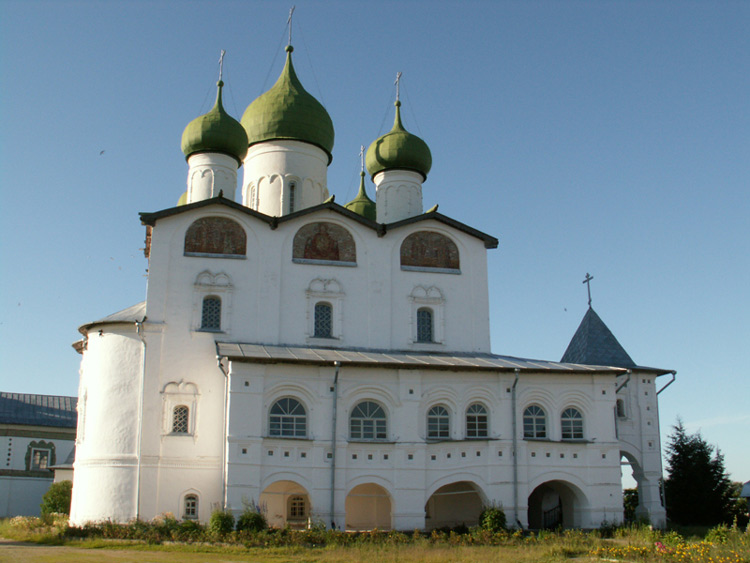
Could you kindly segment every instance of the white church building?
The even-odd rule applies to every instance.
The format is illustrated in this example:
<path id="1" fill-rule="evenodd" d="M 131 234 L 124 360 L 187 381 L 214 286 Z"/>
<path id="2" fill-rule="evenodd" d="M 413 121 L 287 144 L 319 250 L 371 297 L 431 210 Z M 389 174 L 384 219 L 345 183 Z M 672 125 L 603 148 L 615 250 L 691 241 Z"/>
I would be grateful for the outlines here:
<path id="1" fill-rule="evenodd" d="M 276 85 L 250 104 L 239 123 L 224 111 L 220 80 L 215 107 L 186 126 L 181 142 L 188 164 L 187 190 L 176 207 L 140 215 L 146 230 L 147 282 L 146 301 L 79 328 L 84 338 L 74 346 L 82 354 L 71 522 L 149 519 L 166 512 L 206 521 L 217 507 L 240 513 L 248 502 L 262 506 L 271 525 L 301 527 L 311 520 L 345 530 L 386 529 L 410 530 L 476 524 L 483 506 L 503 506 L 510 524 L 526 527 L 593 527 L 622 520 L 621 458 L 629 460 L 640 490 L 638 514 L 661 526 L 666 516 L 660 498 L 661 461 L 656 378 L 671 371 L 636 366 L 592 308 L 587 313 L 561 363 L 495 355 L 490 350 L 487 253 L 498 240 L 434 209 L 423 210 L 422 187 L 432 166 L 428 144 L 403 128 L 397 99 L 393 129 L 370 144 L 365 164 L 375 186 L 374 202 L 366 194 L 364 170 L 358 196 L 342 207 L 330 197 L 326 179 L 334 142 L 333 123 L 323 106 L 303 88 L 293 69 L 291 45 Z"/>

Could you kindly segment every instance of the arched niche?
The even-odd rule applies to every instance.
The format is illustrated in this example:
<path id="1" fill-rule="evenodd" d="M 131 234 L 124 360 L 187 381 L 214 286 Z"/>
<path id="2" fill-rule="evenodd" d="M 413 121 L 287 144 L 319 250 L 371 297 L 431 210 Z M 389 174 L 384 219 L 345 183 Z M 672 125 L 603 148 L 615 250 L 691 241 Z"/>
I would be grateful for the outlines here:
<path id="1" fill-rule="evenodd" d="M 351 234 L 344 228 L 334 223 L 328 222 L 315 222 L 302 226 L 294 236 L 293 245 L 293 261 L 300 263 L 313 263 L 335 265 L 356 265 L 356 244 Z"/>
<path id="2" fill-rule="evenodd" d="M 204 217 L 193 222 L 187 230 L 185 235 L 184 254 L 188 256 L 205 256 L 242 257 L 246 255 L 247 238 L 244 229 L 234 220 L 223 217 Z"/>
<path id="3" fill-rule="evenodd" d="M 428 270 L 447 273 L 460 273 L 460 259 L 457 245 L 449 238 L 443 234 L 431 231 L 419 231 L 408 235 L 401 245 L 400 254 L 400 262 L 402 270 Z"/>

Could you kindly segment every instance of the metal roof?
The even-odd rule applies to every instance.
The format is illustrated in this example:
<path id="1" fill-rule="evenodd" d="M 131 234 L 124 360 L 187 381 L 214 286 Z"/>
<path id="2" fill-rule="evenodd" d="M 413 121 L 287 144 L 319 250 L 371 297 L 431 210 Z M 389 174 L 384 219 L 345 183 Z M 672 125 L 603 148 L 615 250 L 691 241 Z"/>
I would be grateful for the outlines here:
<path id="1" fill-rule="evenodd" d="M 100 324 L 123 323 L 133 323 L 137 321 L 141 321 L 145 318 L 146 310 L 146 301 L 142 302 L 107 316 L 101 319 L 87 323 L 79 327 L 79 332 L 85 335 L 92 326 Z"/>
<path id="2" fill-rule="evenodd" d="M 217 342 L 217 354 L 233 361 L 261 363 L 290 363 L 314 365 L 331 365 L 336 361 L 351 367 L 379 367 L 405 369 L 419 369 L 461 371 L 513 371 L 517 369 L 536 372 L 593 374 L 602 373 L 615 375 L 623 373 L 622 369 L 603 366 L 580 365 L 478 353 L 441 353 L 356 349 L 338 349 L 296 346 L 271 345 L 229 342 Z"/>
<path id="3" fill-rule="evenodd" d="M 69 428 L 76 428 L 77 422 L 77 397 L 25 394 L 0 392 L 0 423 L 7 424 L 30 425 Z"/>

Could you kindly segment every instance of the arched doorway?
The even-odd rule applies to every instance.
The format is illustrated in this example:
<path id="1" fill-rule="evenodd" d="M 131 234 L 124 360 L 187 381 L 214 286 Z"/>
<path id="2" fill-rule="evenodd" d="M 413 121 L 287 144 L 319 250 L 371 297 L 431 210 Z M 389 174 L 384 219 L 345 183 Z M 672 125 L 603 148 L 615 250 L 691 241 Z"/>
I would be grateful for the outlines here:
<path id="1" fill-rule="evenodd" d="M 537 486 L 528 498 L 528 524 L 530 529 L 547 529 L 580 527 L 580 512 L 586 503 L 585 497 L 575 485 L 561 480 L 552 480 Z"/>
<path id="2" fill-rule="evenodd" d="M 365 483 L 354 487 L 346 497 L 345 508 L 345 526 L 347 530 L 358 531 L 373 530 L 371 529 L 391 530 L 391 497 L 383 487 L 373 483 Z"/>
<path id="3" fill-rule="evenodd" d="M 296 482 L 285 480 L 273 482 L 261 493 L 259 501 L 261 506 L 265 511 L 269 526 L 279 528 L 289 527 L 295 529 L 305 529 L 311 510 L 308 492 Z"/>
<path id="4" fill-rule="evenodd" d="M 479 517 L 484 505 L 479 489 L 474 483 L 467 481 L 461 481 L 442 486 L 431 495 L 425 506 L 425 528 L 429 530 L 440 528 L 452 528 L 463 525 L 468 526 L 474 526 L 478 524 Z"/>

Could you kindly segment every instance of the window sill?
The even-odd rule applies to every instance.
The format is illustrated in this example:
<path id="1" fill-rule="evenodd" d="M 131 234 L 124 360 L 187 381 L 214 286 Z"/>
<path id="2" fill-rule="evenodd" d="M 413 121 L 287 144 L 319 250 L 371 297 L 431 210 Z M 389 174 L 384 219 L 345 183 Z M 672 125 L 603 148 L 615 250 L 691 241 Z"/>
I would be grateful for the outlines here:
<path id="1" fill-rule="evenodd" d="M 202 328 L 199 328 L 195 329 L 195 332 L 207 333 L 220 334 L 225 334 L 226 332 L 225 330 L 219 329 Z"/>
<path id="2" fill-rule="evenodd" d="M 264 436 L 264 440 L 276 440 L 293 441 L 297 441 L 310 442 L 315 441 L 311 438 L 307 437 L 285 436 L 274 436 L 268 435 Z"/>
<path id="3" fill-rule="evenodd" d="M 361 444 L 371 444 L 376 445 L 381 444 L 385 445 L 390 444 L 390 445 L 398 443 L 395 441 L 384 439 L 351 439 L 351 438 L 347 440 L 348 443 Z"/>
<path id="4" fill-rule="evenodd" d="M 529 442 L 536 442 L 549 443 L 560 444 L 564 443 L 573 444 L 587 444 L 594 443 L 594 440 L 582 439 L 567 439 L 555 440 L 548 438 L 538 438 L 524 437 L 523 440 Z"/>
<path id="5" fill-rule="evenodd" d="M 247 255 L 229 254 L 207 253 L 193 252 L 184 252 L 184 257 L 191 257 L 214 258 L 236 259 L 245 260 Z"/>

